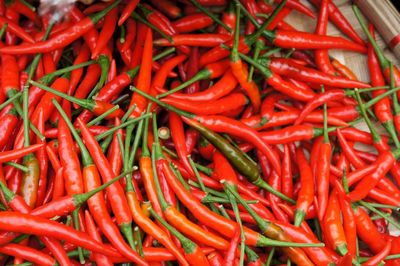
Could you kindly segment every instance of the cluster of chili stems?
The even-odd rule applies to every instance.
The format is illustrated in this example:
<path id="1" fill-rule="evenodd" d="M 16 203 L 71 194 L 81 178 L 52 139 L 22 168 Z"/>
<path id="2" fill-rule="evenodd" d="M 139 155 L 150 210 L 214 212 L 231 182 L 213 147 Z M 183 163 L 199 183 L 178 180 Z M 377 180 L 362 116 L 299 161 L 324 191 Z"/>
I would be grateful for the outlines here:
<path id="1" fill-rule="evenodd" d="M 400 202 L 400 143 L 398 137 L 400 130 L 400 71 L 383 53 L 375 41 L 374 27 L 366 24 L 357 8 L 352 9 L 368 39 L 362 40 L 332 0 L 312 0 L 306 5 L 297 0 L 264 1 L 260 0 L 168 0 L 95 2 L 91 5 L 75 4 L 60 22 L 48 15 L 38 16 L 36 0 L 0 1 L 0 192 L 0 259 L 2 264 L 27 265 L 108 265 L 133 263 L 140 265 L 326 265 L 400 265 L 400 238 L 393 233 L 400 228 L 398 213 Z M 349 50 L 367 55 L 370 83 L 360 82 L 350 69 L 328 54 L 331 49 Z M 293 10 L 317 21 L 314 32 L 301 32 L 284 20 Z M 346 37 L 327 36 L 328 21 L 334 24 Z M 360 122 L 367 124 L 368 131 L 357 129 Z"/>

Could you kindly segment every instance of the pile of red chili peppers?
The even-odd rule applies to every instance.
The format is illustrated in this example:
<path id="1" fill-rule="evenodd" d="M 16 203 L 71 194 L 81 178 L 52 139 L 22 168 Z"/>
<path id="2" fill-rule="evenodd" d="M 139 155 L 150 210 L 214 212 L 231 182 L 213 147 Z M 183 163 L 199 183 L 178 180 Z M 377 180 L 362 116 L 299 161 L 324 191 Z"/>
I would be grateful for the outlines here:
<path id="1" fill-rule="evenodd" d="M 117 0 L 86 5 L 77 2 L 61 21 L 54 21 L 50 14 L 39 16 L 37 0 L 1 0 L 0 5 L 0 209 L 0 262 L 4 265 L 185 265 L 400 265 L 399 209 L 400 205 L 400 71 L 385 56 L 375 41 L 374 26 L 366 24 L 356 6 L 353 10 L 367 38 L 360 38 L 332 0 L 310 0 L 309 6 L 297 0 L 148 0 Z M 359 81 L 352 71 L 329 54 L 332 49 L 347 50 L 367 55 L 370 83 Z M 317 21 L 314 32 L 302 32 L 284 21 L 291 12 L 299 12 Z M 346 37 L 327 36 L 328 21 Z M 367 124 L 368 130 L 359 130 L 360 123 Z"/>

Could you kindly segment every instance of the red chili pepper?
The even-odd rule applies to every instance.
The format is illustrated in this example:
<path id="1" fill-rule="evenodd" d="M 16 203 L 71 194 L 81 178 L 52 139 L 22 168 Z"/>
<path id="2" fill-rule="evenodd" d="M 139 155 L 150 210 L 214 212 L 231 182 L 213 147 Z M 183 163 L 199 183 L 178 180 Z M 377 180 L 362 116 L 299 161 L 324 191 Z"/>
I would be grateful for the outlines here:
<path id="1" fill-rule="evenodd" d="M 152 41 L 152 33 L 149 29 L 146 34 L 144 45 L 142 61 L 138 77 L 137 85 L 136 85 L 139 90 L 146 92 L 150 91 L 151 77 L 152 53 L 153 48 Z M 136 93 L 135 92 L 131 99 L 129 107 L 130 109 L 134 105 L 136 106 L 134 111 L 132 112 L 131 117 L 138 117 L 145 110 L 147 102 L 145 98 L 141 96 Z"/>
<path id="2" fill-rule="evenodd" d="M 323 228 L 327 231 L 323 234 L 327 236 L 327 239 L 338 253 L 343 256 L 348 252 L 347 247 L 347 243 L 345 234 L 340 217 L 340 208 L 338 199 L 337 195 L 334 190 L 329 197 L 329 201 L 327 206 L 324 218 L 324 222 Z"/>
<path id="3" fill-rule="evenodd" d="M 19 149 L 16 149 L 9 151 L 0 152 L 0 161 L 1 163 L 18 159 L 22 157 L 40 149 L 44 144 L 42 143 L 40 144 L 35 144 L 28 147 L 23 148 Z"/>
<path id="4" fill-rule="evenodd" d="M 118 21 L 118 26 L 121 26 L 130 16 L 135 9 L 138 4 L 141 1 L 137 0 L 130 0 L 126 6 L 124 8 L 122 12 Z"/>
<path id="5" fill-rule="evenodd" d="M 296 149 L 297 162 L 300 170 L 301 186 L 298 197 L 296 205 L 296 210 L 294 218 L 294 225 L 299 226 L 303 220 L 309 207 L 312 203 L 314 198 L 314 182 L 311 169 L 305 157 L 304 152 L 301 148 Z"/>
<path id="6" fill-rule="evenodd" d="M 104 17 L 104 24 L 103 28 L 102 28 L 96 43 L 96 47 L 92 52 L 92 59 L 97 58 L 97 57 L 107 45 L 108 41 L 111 39 L 114 32 L 118 17 L 118 9 L 119 8 L 115 7 Z"/>
<path id="7" fill-rule="evenodd" d="M 351 25 L 333 1 L 329 1 L 328 7 L 329 17 L 332 23 L 333 23 L 344 33 L 354 41 L 359 44 L 364 45 L 364 42 Z M 321 1 L 322 0 L 312 0 L 312 3 L 316 5 L 320 5 Z"/>
<path id="8" fill-rule="evenodd" d="M 389 239 L 386 244 L 384 248 L 378 253 L 374 256 L 370 258 L 365 262 L 361 265 L 370 266 L 375 265 L 379 265 L 390 253 L 390 252 L 392 245 L 392 241 L 393 240 Z"/>
<path id="9" fill-rule="evenodd" d="M 314 52 L 316 64 L 321 71 L 328 74 L 333 75 L 335 75 L 335 70 L 331 64 L 328 52 L 327 50 L 317 50 Z M 329 0 L 322 0 L 320 6 L 320 10 L 318 18 L 317 27 L 316 25 L 315 33 L 321 35 L 326 35 L 328 21 L 329 5 Z"/>
<path id="10" fill-rule="evenodd" d="M 208 16 L 206 14 L 200 13 L 195 13 L 197 14 L 188 15 L 177 20 L 172 23 L 172 24 L 179 34 L 180 33 L 186 33 L 191 32 L 205 28 L 209 27 L 213 24 L 213 20 Z"/>
<path id="11" fill-rule="evenodd" d="M 88 232 L 91 237 L 95 240 L 101 243 L 102 243 L 102 240 L 100 235 L 97 231 L 97 229 L 94 221 L 92 217 L 89 212 L 90 211 L 85 211 L 85 224 Z M 94 259 L 97 264 L 106 265 L 113 265 L 111 259 L 110 259 L 106 256 L 100 253 L 93 253 Z"/>

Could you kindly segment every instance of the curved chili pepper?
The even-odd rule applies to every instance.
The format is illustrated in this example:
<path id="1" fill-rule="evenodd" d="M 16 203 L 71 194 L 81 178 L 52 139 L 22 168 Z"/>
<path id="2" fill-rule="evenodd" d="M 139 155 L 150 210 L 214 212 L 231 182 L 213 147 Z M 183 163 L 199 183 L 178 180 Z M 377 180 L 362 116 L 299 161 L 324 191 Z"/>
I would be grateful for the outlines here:
<path id="1" fill-rule="evenodd" d="M 280 30 L 276 30 L 263 33 L 265 37 L 276 46 L 283 48 L 308 49 L 342 49 L 363 53 L 367 52 L 365 46 L 352 42 L 340 37 L 328 36 L 321 36 L 305 32 L 292 31 Z"/>
<path id="2" fill-rule="evenodd" d="M 115 6 L 114 8 L 110 10 L 104 18 L 104 24 L 102 29 L 97 40 L 95 49 L 93 51 L 92 49 L 92 54 L 91 59 L 97 58 L 97 57 L 107 45 L 108 42 L 111 38 L 115 30 L 116 25 L 118 16 L 118 8 Z"/>
<path id="3" fill-rule="evenodd" d="M 112 207 L 114 210 L 114 214 L 116 215 L 117 221 L 122 231 L 127 238 L 132 235 L 131 228 L 132 216 L 129 210 L 128 205 L 124 196 L 123 190 L 120 183 L 115 183 L 106 189 L 110 195 L 109 201 L 113 202 Z M 114 178 L 114 174 L 110 165 L 107 159 L 103 153 L 99 145 L 95 139 L 91 134 L 87 127 L 83 122 L 78 119 L 78 123 L 81 130 L 82 135 L 83 139 L 86 144 L 89 151 L 92 156 L 95 163 L 99 167 L 99 171 L 104 181 L 107 182 Z"/>

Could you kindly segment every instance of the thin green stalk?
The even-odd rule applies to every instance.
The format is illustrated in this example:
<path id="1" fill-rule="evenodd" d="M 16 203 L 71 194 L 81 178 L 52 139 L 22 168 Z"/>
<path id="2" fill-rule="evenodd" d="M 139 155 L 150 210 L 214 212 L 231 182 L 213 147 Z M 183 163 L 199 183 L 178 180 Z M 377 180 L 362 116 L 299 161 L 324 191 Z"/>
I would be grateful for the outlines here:
<path id="1" fill-rule="evenodd" d="M 26 173 L 29 171 L 29 168 L 23 165 L 10 161 L 8 162 L 3 163 L 5 164 L 20 170 Z"/>
<path id="2" fill-rule="evenodd" d="M 87 123 L 87 127 L 90 127 L 96 124 L 101 121 L 106 117 L 118 109 L 119 109 L 119 105 L 117 105 L 113 106 L 113 107 L 102 114 L 96 117 L 92 120 Z"/>

